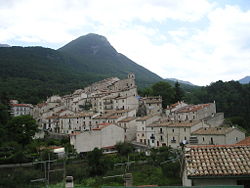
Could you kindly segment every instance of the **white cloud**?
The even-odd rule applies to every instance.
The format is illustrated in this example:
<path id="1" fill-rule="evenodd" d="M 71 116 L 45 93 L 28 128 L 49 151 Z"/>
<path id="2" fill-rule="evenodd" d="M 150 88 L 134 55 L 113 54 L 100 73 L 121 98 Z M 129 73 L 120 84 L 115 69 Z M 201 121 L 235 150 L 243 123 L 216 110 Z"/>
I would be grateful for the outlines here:
<path id="1" fill-rule="evenodd" d="M 93 0 L 45 0 L 41 1 L 25 0 L 12 0 L 7 2 L 0 0 L 0 43 L 8 43 L 23 42 L 52 44 L 59 47 L 79 36 L 91 32 L 95 32 L 106 36 L 113 46 L 119 51 L 138 63 L 163 77 L 174 77 L 181 79 L 188 80 L 196 84 L 208 84 L 219 79 L 227 80 L 236 79 L 249 75 L 250 70 L 248 64 L 250 56 L 249 50 L 250 36 L 250 11 L 243 12 L 240 7 L 234 6 L 219 7 L 219 5 L 206 0 L 195 1 L 195 5 L 186 0 L 180 0 L 176 1 L 170 0 L 107 0 L 103 1 Z M 202 21 L 208 22 L 199 28 L 199 25 Z"/>

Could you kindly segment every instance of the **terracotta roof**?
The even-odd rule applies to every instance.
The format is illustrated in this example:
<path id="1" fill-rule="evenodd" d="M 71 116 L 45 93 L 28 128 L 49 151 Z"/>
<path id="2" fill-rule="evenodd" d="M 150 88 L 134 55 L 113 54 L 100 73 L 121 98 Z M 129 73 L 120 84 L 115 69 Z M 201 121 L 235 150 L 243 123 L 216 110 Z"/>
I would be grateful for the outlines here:
<path id="1" fill-rule="evenodd" d="M 167 110 L 172 109 L 176 107 L 181 104 L 186 104 L 182 101 L 179 101 L 177 102 L 173 104 L 172 104 L 165 109 L 169 109 Z"/>
<path id="2" fill-rule="evenodd" d="M 240 144 L 249 145 L 250 145 L 250 137 L 246 137 L 245 139 L 237 143 L 238 144 L 242 145 Z"/>
<path id="3" fill-rule="evenodd" d="M 117 122 L 129 122 L 136 119 L 136 117 L 128 117 L 126 118 L 125 118 Z"/>
<path id="4" fill-rule="evenodd" d="M 177 111 L 178 113 L 182 113 L 193 112 L 200 110 L 211 105 L 211 103 L 207 103 L 209 104 L 204 104 L 192 105 L 184 107 Z"/>
<path id="5" fill-rule="evenodd" d="M 137 119 L 136 121 L 144 121 L 149 119 L 155 116 L 153 115 L 147 115 L 149 116 L 144 116 Z"/>
<path id="6" fill-rule="evenodd" d="M 102 123 L 98 124 L 98 127 L 96 128 L 91 129 L 95 131 L 96 130 L 100 130 L 110 125 L 112 125 L 112 123 Z"/>
<path id="7" fill-rule="evenodd" d="M 42 103 L 35 105 L 39 108 L 44 107 L 42 106 L 46 106 L 46 103 Z"/>
<path id="8" fill-rule="evenodd" d="M 205 178 L 207 176 L 250 176 L 250 145 L 215 145 L 213 146 L 201 146 L 189 147 L 185 148 L 185 153 L 184 157 L 185 157 L 187 176 L 192 177 L 196 177 L 201 176 Z"/>
<path id="9" fill-rule="evenodd" d="M 123 116 L 113 115 L 111 116 L 109 116 L 105 119 L 117 119 Z"/>
<path id="10" fill-rule="evenodd" d="M 211 128 L 207 127 L 208 128 L 204 127 L 206 128 L 201 128 L 193 132 L 192 134 L 201 135 L 224 135 L 234 130 L 236 128 L 228 127 L 209 127 Z"/>
<path id="11" fill-rule="evenodd" d="M 31 107 L 31 105 L 29 104 L 11 104 L 11 106 L 18 107 Z"/>
<path id="12" fill-rule="evenodd" d="M 201 122 L 199 121 L 195 121 L 189 122 L 191 121 L 177 122 L 170 121 L 160 122 L 159 121 L 154 123 L 153 123 L 147 126 L 150 127 L 191 127 L 199 123 Z"/>
<path id="13" fill-rule="evenodd" d="M 53 115 L 46 118 L 47 119 L 56 119 L 60 117 L 58 116 Z"/>
<path id="14" fill-rule="evenodd" d="M 125 99 L 129 97 L 127 96 L 119 96 L 121 97 L 117 97 L 116 100 Z"/>

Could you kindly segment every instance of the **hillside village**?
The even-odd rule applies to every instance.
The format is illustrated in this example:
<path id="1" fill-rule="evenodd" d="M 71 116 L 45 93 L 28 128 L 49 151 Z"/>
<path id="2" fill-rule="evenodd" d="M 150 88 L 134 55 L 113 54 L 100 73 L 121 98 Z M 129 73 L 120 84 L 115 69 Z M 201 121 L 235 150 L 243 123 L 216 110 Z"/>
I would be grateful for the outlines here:
<path id="1" fill-rule="evenodd" d="M 245 133 L 235 127 L 229 127 L 224 125 L 224 113 L 216 113 L 216 106 L 215 102 L 206 104 L 191 105 L 181 101 L 169 106 L 165 109 L 162 108 L 162 100 L 160 96 L 156 97 L 149 96 L 145 97 L 138 96 L 137 89 L 135 82 L 135 75 L 131 72 L 126 79 L 121 80 L 116 77 L 108 78 L 93 84 L 83 89 L 79 89 L 70 95 L 60 96 L 51 96 L 44 102 L 33 107 L 27 104 L 12 104 L 14 117 L 19 114 L 31 114 L 37 122 L 40 129 L 56 136 L 69 135 L 72 144 L 78 153 L 91 151 L 96 147 L 111 150 L 117 142 L 131 142 L 137 146 L 142 145 L 149 148 L 153 147 L 170 146 L 177 149 L 182 144 L 194 145 L 229 144 L 235 144 L 245 138 Z"/>
<path id="2" fill-rule="evenodd" d="M 20 115 L 31 114 L 39 126 L 40 132 L 36 137 L 44 137 L 44 132 L 54 137 L 59 137 L 66 136 L 70 138 L 70 143 L 79 154 L 92 151 L 95 148 L 103 149 L 103 153 L 110 153 L 115 152 L 115 145 L 120 142 L 129 142 L 133 144 L 138 151 L 147 151 L 151 148 L 159 148 L 163 146 L 168 146 L 172 148 L 179 149 L 183 148 L 185 162 L 182 177 L 182 181 L 184 186 L 199 185 L 203 185 L 210 184 L 213 180 L 205 181 L 208 176 L 227 175 L 242 176 L 242 172 L 247 178 L 250 173 L 248 158 L 249 158 L 249 145 L 242 146 L 236 143 L 244 142 L 245 136 L 245 132 L 233 126 L 225 125 L 223 112 L 216 112 L 216 102 L 194 105 L 179 101 L 163 110 L 161 96 L 148 96 L 144 97 L 138 96 L 137 89 L 135 82 L 135 75 L 131 72 L 126 79 L 121 80 L 116 77 L 108 78 L 93 84 L 83 89 L 79 89 L 70 95 L 60 96 L 51 96 L 44 102 L 34 106 L 27 104 L 18 104 L 17 101 L 12 101 L 12 115 L 16 116 Z M 231 163 L 231 150 L 234 157 L 246 156 L 236 164 Z M 219 167 L 215 167 L 215 161 L 224 162 L 225 155 L 227 155 L 227 167 L 218 163 Z M 230 171 L 226 171 L 227 168 L 237 168 L 244 163 L 246 169 Z M 238 180 L 234 180 L 229 181 L 229 185 L 236 185 Z M 224 185 L 225 181 L 217 180 L 216 185 Z M 190 162 L 190 158 L 195 159 Z M 200 176 L 200 180 L 195 179 Z M 208 159 L 210 155 L 210 162 Z"/>

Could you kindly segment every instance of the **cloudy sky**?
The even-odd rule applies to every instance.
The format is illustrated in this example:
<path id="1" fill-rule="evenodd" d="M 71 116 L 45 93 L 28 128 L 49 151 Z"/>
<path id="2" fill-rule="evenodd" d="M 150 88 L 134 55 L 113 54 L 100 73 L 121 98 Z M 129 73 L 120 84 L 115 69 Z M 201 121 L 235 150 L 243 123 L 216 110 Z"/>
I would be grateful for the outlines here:
<path id="1" fill-rule="evenodd" d="M 125 55 L 137 63 L 156 73 L 163 78 L 176 78 L 190 81 L 195 84 L 200 85 L 206 85 L 218 80 L 238 80 L 250 74 L 250 0 L 244 0 L 133 0 L 15 0 L 0 0 L 0 43 L 4 44 L 26 46 L 42 46 L 57 49 L 72 40 L 80 36 L 90 33 L 95 33 L 106 36 L 106 37 L 117 51 Z"/>

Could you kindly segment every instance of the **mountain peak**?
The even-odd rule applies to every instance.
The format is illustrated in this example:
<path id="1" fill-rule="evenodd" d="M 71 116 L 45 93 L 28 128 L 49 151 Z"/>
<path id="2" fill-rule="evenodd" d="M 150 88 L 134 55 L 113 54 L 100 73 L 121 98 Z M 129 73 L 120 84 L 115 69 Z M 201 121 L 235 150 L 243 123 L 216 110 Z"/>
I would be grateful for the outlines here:
<path id="1" fill-rule="evenodd" d="M 246 84 L 250 83 L 250 76 L 247 76 L 243 78 L 238 81 L 242 84 Z"/>
<path id="2" fill-rule="evenodd" d="M 111 45 L 108 41 L 107 38 L 101 35 L 90 33 L 88 34 L 83 36 L 81 36 L 74 40 L 70 42 L 61 48 L 60 47 L 59 51 L 63 51 L 72 54 L 78 54 L 90 56 L 104 56 L 102 55 L 108 56 L 112 56 L 117 55 L 117 52 L 116 51 Z"/>

